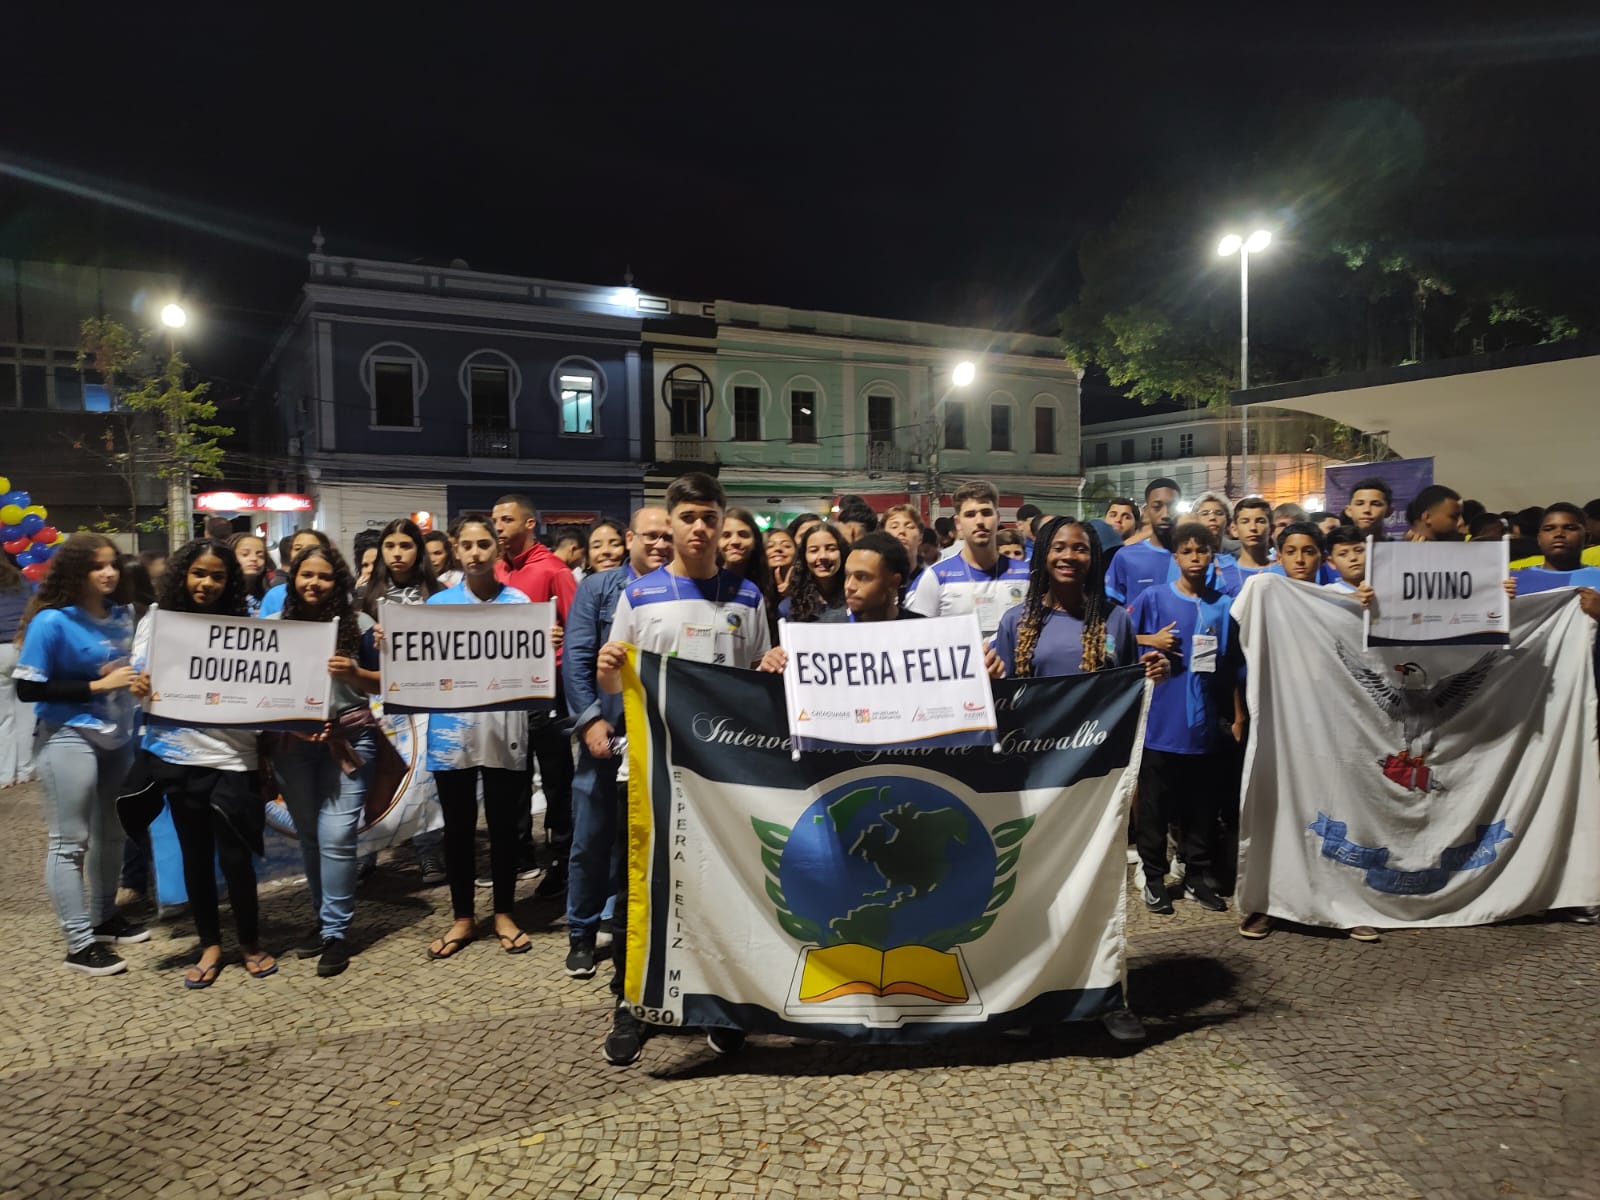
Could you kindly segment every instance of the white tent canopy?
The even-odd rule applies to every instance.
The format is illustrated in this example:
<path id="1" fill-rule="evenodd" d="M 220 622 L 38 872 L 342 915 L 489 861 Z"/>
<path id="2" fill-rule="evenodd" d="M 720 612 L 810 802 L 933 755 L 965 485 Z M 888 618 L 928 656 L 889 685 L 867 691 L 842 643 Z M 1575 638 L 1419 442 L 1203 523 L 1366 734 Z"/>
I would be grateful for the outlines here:
<path id="1" fill-rule="evenodd" d="M 1466 370 L 1423 377 L 1409 377 L 1444 364 L 1397 369 L 1395 381 L 1352 387 L 1345 381 L 1315 381 L 1236 394 L 1234 399 L 1320 415 L 1372 434 L 1386 431 L 1388 444 L 1402 457 L 1434 457 L 1434 480 L 1500 511 L 1566 500 L 1580 505 L 1600 495 L 1600 355 L 1588 355 L 1488 369 Z"/>

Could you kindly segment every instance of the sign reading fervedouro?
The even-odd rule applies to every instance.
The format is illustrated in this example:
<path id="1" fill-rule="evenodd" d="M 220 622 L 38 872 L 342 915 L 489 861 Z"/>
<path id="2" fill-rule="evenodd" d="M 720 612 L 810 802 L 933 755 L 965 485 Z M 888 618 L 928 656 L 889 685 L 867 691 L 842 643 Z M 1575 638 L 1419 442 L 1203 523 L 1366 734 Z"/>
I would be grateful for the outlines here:
<path id="1" fill-rule="evenodd" d="M 329 659 L 334 653 L 338 628 L 333 623 L 258 619 L 172 611 L 153 609 L 149 661 L 151 690 L 146 712 L 151 723 L 265 729 L 321 724 L 326 720 L 330 694 Z"/>
<path id="2" fill-rule="evenodd" d="M 382 607 L 381 696 L 387 712 L 455 712 L 517 709 L 537 700 L 554 699 L 557 667 L 550 632 L 555 620 L 554 603 L 406 605 L 385 602 Z"/>
<path id="3" fill-rule="evenodd" d="M 1365 614 L 1365 647 L 1411 644 L 1508 646 L 1510 637 L 1509 604 L 1503 586 L 1509 572 L 1508 542 L 1378 542 L 1368 539 L 1366 576 L 1375 593 L 1375 604 Z"/>
<path id="4" fill-rule="evenodd" d="M 797 750 L 850 749 L 863 746 L 950 746 L 994 744 L 996 720 L 989 676 L 985 670 L 981 630 L 973 613 L 958 616 L 865 623 L 784 623 L 780 636 L 788 657 L 784 678 L 790 732 Z"/>

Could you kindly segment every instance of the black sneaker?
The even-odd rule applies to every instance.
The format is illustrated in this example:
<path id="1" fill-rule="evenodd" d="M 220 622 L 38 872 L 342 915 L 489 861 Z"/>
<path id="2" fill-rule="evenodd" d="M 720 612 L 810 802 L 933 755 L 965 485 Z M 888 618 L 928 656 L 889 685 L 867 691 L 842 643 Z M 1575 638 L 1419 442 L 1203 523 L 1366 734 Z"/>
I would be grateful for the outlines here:
<path id="1" fill-rule="evenodd" d="M 133 924 L 120 916 L 113 916 L 94 928 L 93 935 L 96 943 L 117 944 L 134 944 L 148 941 L 151 936 L 147 928 Z"/>
<path id="2" fill-rule="evenodd" d="M 1174 908 L 1165 885 L 1152 885 L 1147 882 L 1142 890 L 1142 898 L 1147 909 L 1154 914 L 1170 915 L 1174 913 Z"/>
<path id="3" fill-rule="evenodd" d="M 719 1027 L 709 1027 L 707 1031 L 707 1042 L 711 1049 L 720 1055 L 733 1055 L 743 1048 L 746 1036 L 745 1031 Z"/>
<path id="4" fill-rule="evenodd" d="M 94 942 L 83 949 L 67 955 L 63 964 L 69 969 L 93 976 L 104 976 L 124 972 L 127 968 L 126 962 L 100 942 Z"/>
<path id="5" fill-rule="evenodd" d="M 570 941 L 565 967 L 566 973 L 569 977 L 577 979 L 588 979 L 593 977 L 596 971 L 595 960 L 595 943 L 586 939 Z"/>
<path id="6" fill-rule="evenodd" d="M 304 939 L 295 943 L 291 951 L 297 958 L 304 959 L 319 957 L 323 952 L 325 941 L 321 934 L 320 927 L 313 926 L 305 935 Z"/>
<path id="7" fill-rule="evenodd" d="M 426 854 L 419 857 L 419 864 L 421 872 L 421 884 L 425 887 L 433 887 L 447 882 L 448 877 L 445 865 L 442 859 L 436 855 Z"/>
<path id="8" fill-rule="evenodd" d="M 350 956 L 347 940 L 340 938 L 327 938 L 323 944 L 316 971 L 318 977 L 330 977 L 343 973 L 349 965 Z"/>
<path id="9" fill-rule="evenodd" d="M 1202 878 L 1184 884 L 1184 896 L 1193 900 L 1208 910 L 1219 912 L 1228 910 L 1226 901 Z"/>
<path id="10" fill-rule="evenodd" d="M 1104 1014 L 1101 1019 L 1106 1032 L 1115 1040 L 1125 1043 L 1139 1043 L 1146 1039 L 1146 1030 L 1142 1021 L 1126 1007 L 1112 1010 Z"/>
<path id="11" fill-rule="evenodd" d="M 639 1059 L 647 1032 L 646 1027 L 627 1008 L 619 1006 L 614 1012 L 613 1027 L 603 1046 L 603 1054 L 607 1062 L 615 1066 L 627 1066 Z"/>
<path id="12" fill-rule="evenodd" d="M 375 873 L 377 869 L 376 852 L 360 857 L 357 864 L 356 883 L 358 887 L 364 885 Z"/>
<path id="13" fill-rule="evenodd" d="M 551 899 L 566 896 L 569 869 L 564 861 L 551 864 L 534 889 L 533 896 L 538 899 Z"/>

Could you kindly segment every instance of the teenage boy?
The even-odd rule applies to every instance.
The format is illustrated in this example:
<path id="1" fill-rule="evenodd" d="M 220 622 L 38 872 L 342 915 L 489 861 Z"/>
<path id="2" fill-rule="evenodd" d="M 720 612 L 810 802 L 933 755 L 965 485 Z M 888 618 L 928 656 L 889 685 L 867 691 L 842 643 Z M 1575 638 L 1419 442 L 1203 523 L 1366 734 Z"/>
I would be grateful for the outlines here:
<path id="1" fill-rule="evenodd" d="M 1385 530 L 1385 523 L 1392 509 L 1393 495 L 1390 485 L 1384 480 L 1377 478 L 1368 478 L 1357 482 L 1353 487 L 1350 500 L 1343 512 L 1363 534 L 1379 541 L 1388 540 Z"/>
<path id="2" fill-rule="evenodd" d="M 1139 529 L 1140 523 L 1136 503 L 1130 498 L 1115 498 L 1108 502 L 1103 519 L 1115 529 L 1125 544 Z"/>
<path id="3" fill-rule="evenodd" d="M 1031 561 L 1034 547 L 1034 531 L 1039 525 L 1043 512 L 1038 506 L 1031 504 L 1023 504 L 1017 509 L 1015 529 L 1023 536 L 1024 557 Z"/>
<path id="4" fill-rule="evenodd" d="M 497 499 L 491 514 L 501 554 L 496 566 L 496 578 L 526 595 L 532 603 L 555 601 L 557 627 L 564 630 L 578 585 L 568 566 L 536 538 L 538 520 L 533 502 L 524 494 L 508 494 Z M 546 803 L 545 824 L 550 860 L 546 873 L 535 888 L 535 896 L 546 899 L 564 895 L 567 881 L 567 860 L 572 834 L 572 785 L 574 773 L 570 738 L 564 729 L 566 706 L 558 673 L 556 698 L 548 705 L 541 703 L 530 711 L 529 743 L 538 767 Z M 521 855 L 518 878 L 525 878 L 535 869 L 536 855 L 532 838 L 531 804 L 527 817 L 520 817 Z M 558 668 L 562 657 L 561 634 L 553 632 Z"/>
<path id="5" fill-rule="evenodd" d="M 1172 530 L 1181 490 L 1173 479 L 1162 477 L 1149 481 L 1144 491 L 1144 517 L 1150 529 L 1148 541 L 1127 543 L 1114 557 L 1107 571 L 1105 586 L 1106 593 L 1115 602 L 1132 607 L 1145 590 L 1167 582 L 1171 568 Z"/>
<path id="6" fill-rule="evenodd" d="M 614 695 L 622 690 L 621 672 L 629 644 L 647 652 L 741 668 L 755 668 L 771 646 L 762 592 L 756 585 L 717 566 L 717 546 L 727 502 L 723 488 L 712 476 L 693 472 L 674 481 L 667 490 L 666 502 L 674 552 L 673 561 L 631 582 L 619 595 L 610 638 L 596 656 L 596 682 L 602 692 Z M 602 1049 L 607 1062 L 621 1066 L 638 1060 L 647 1029 L 622 1003 L 624 954 L 615 954 L 611 990 L 617 1001 L 612 1029 Z M 743 1031 L 717 1028 L 707 1030 L 708 1044 L 719 1054 L 733 1053 L 744 1044 Z M 617 944 L 626 941 L 619 927 L 625 919 L 627 869 L 622 870 L 617 901 Z"/>
<path id="7" fill-rule="evenodd" d="M 617 884 L 612 869 L 622 805 L 616 786 L 621 754 L 613 742 L 624 733 L 621 696 L 599 693 L 594 679 L 598 650 L 609 640 L 620 594 L 629 583 L 660 568 L 672 559 L 672 539 L 666 509 L 648 506 L 635 512 L 625 538 L 627 558 L 621 567 L 592 574 L 579 585 L 570 615 L 561 668 L 567 705 L 578 740 L 578 762 L 573 787 L 573 833 L 567 892 L 569 951 L 564 970 L 569 977 L 584 979 L 594 976 L 596 950 L 600 947 L 603 911 Z"/>
<path id="8" fill-rule="evenodd" d="M 995 539 L 998 523 L 998 493 L 992 483 L 973 479 L 958 489 L 953 498 L 960 552 L 942 560 L 922 574 L 915 591 L 908 597 L 904 606 L 925 617 L 975 613 L 985 638 L 994 633 L 1004 612 L 1024 599 L 1030 579 L 1028 562 L 1000 555 Z"/>
<path id="9" fill-rule="evenodd" d="M 1240 549 L 1229 577 L 1237 575 L 1237 586 L 1241 588 L 1247 577 L 1271 568 L 1272 505 L 1262 497 L 1252 496 L 1240 500 L 1235 506 L 1233 523 L 1234 533 L 1240 544 Z"/>
<path id="10" fill-rule="evenodd" d="M 1406 541 L 1460 541 L 1463 537 L 1461 525 L 1462 503 L 1459 494 L 1446 486 L 1434 484 L 1422 489 L 1408 506 L 1406 514 L 1410 527 L 1406 535 Z"/>
<path id="11" fill-rule="evenodd" d="M 1216 829 L 1228 775 L 1227 750 L 1244 738 L 1245 708 L 1239 677 L 1242 666 L 1230 597 L 1206 581 L 1216 548 L 1208 527 L 1187 521 L 1171 537 L 1180 572 L 1179 579 L 1146 590 L 1132 607 L 1134 633 L 1147 636 L 1170 630 L 1178 646 L 1168 654 L 1173 664 L 1172 681 L 1151 693 L 1137 799 L 1137 842 L 1145 879 L 1143 899 L 1150 912 L 1172 914 L 1173 908 L 1164 880 L 1169 867 L 1166 836 L 1169 823 L 1180 827 L 1185 866 L 1184 894 L 1212 911 L 1225 911 L 1226 902 L 1205 878 L 1215 865 Z"/>
<path id="12" fill-rule="evenodd" d="M 1340 578 L 1324 585 L 1329 589 L 1344 593 L 1354 593 L 1360 590 L 1365 581 L 1365 567 L 1366 537 L 1356 525 L 1339 525 L 1327 534 L 1326 541 L 1329 563 Z"/>

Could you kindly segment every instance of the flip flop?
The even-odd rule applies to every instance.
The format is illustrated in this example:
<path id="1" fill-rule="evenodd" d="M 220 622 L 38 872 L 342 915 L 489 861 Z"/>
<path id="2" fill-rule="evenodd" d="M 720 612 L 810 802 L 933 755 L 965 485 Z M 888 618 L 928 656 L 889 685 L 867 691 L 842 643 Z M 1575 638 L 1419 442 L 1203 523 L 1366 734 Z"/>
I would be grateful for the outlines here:
<path id="1" fill-rule="evenodd" d="M 199 969 L 201 973 L 198 979 L 190 979 L 186 973 L 182 983 L 186 989 L 197 990 L 209 987 L 214 983 L 223 965 L 221 959 L 207 967 L 202 968 L 198 962 L 192 964 L 189 970 Z"/>
<path id="2" fill-rule="evenodd" d="M 525 931 L 519 930 L 516 935 L 496 934 L 504 951 L 509 954 L 521 954 L 531 951 L 532 945 Z"/>
<path id="3" fill-rule="evenodd" d="M 277 973 L 278 965 L 274 957 L 269 952 L 259 951 L 254 953 L 242 955 L 242 960 L 248 974 L 255 979 L 262 979 Z M 270 966 L 263 969 L 257 969 L 262 961 L 268 959 L 273 959 Z"/>
<path id="4" fill-rule="evenodd" d="M 437 951 L 430 946 L 427 952 L 430 960 L 443 960 L 453 957 L 476 939 L 471 935 L 460 938 L 440 938 L 441 948 Z"/>

